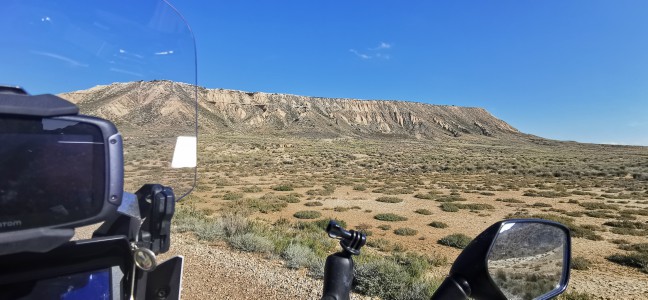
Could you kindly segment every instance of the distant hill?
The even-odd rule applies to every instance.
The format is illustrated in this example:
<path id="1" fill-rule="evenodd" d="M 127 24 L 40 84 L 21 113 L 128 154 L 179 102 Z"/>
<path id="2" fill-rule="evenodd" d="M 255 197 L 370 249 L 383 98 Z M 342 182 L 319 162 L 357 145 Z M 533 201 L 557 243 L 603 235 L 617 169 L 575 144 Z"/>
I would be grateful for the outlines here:
<path id="1" fill-rule="evenodd" d="M 266 134 L 280 134 L 327 138 L 346 137 L 404 137 L 428 139 L 438 139 L 470 137 L 509 138 L 526 136 L 505 122 L 495 117 L 482 108 L 424 104 L 415 102 L 312 97 L 282 94 L 216 89 L 199 88 L 199 124 L 204 133 L 214 130 Z M 121 128 L 145 128 L 151 131 L 160 130 L 173 130 L 175 125 L 187 123 L 193 111 L 190 102 L 193 92 L 191 85 L 168 81 L 141 81 L 98 86 L 85 90 L 66 93 L 59 95 L 78 104 L 83 113 L 110 119 Z"/>

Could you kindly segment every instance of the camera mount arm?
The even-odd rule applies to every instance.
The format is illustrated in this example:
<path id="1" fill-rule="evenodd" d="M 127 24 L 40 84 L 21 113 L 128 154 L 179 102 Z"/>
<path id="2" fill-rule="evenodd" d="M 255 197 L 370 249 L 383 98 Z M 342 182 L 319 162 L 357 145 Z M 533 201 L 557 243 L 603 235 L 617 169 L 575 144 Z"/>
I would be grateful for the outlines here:
<path id="1" fill-rule="evenodd" d="M 168 252 L 170 244 L 171 219 L 175 211 L 175 197 L 172 189 L 158 184 L 146 184 L 139 189 L 135 194 L 124 193 L 122 203 L 118 209 L 119 214 L 106 221 L 94 232 L 93 237 L 120 235 L 124 235 L 138 247 L 142 247 L 150 250 L 155 254 Z"/>

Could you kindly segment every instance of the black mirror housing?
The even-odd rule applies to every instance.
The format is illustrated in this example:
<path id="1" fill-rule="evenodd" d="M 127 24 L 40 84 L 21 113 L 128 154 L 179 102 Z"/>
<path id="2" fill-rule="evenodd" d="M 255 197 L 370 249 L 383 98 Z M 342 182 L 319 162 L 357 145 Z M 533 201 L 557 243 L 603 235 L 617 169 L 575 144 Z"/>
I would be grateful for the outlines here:
<path id="1" fill-rule="evenodd" d="M 523 251 L 518 253 L 513 253 L 502 247 L 502 243 L 515 243 L 515 245 L 509 245 L 511 250 L 525 246 L 520 240 L 522 236 L 532 233 L 545 237 L 547 232 L 540 232 L 542 228 L 549 228 L 557 233 L 553 239 L 541 239 L 541 243 L 553 245 L 561 250 L 559 254 L 548 246 L 543 248 L 557 257 L 562 258 L 557 266 L 560 277 L 552 289 L 538 295 L 531 295 L 535 299 L 550 299 L 565 291 L 569 278 L 569 271 L 571 252 L 571 243 L 569 229 L 560 223 L 538 219 L 513 219 L 495 223 L 475 238 L 463 251 L 458 257 L 451 268 L 449 275 L 434 295 L 432 299 L 444 299 L 449 296 L 478 299 L 507 299 L 507 294 L 511 295 L 511 287 L 503 288 L 502 283 L 506 276 L 495 281 L 489 270 L 489 257 L 496 259 L 500 262 L 518 263 L 523 260 L 518 255 L 529 255 L 534 254 Z M 527 228 L 518 232 L 508 231 L 514 226 Z M 537 278 L 539 272 L 530 269 L 530 277 Z M 532 249 L 535 245 L 527 245 L 527 249 Z M 541 255 L 529 257 L 546 257 Z M 495 260 L 490 260 L 492 265 Z M 557 244 L 559 239 L 561 243 Z"/>

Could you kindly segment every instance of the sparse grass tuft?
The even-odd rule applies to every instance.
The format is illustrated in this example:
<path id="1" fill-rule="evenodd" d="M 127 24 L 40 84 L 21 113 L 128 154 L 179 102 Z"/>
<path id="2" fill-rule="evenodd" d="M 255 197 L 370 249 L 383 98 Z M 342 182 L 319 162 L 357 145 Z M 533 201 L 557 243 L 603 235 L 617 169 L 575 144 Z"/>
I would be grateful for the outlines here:
<path id="1" fill-rule="evenodd" d="M 459 207 L 456 204 L 452 203 L 442 203 L 440 206 L 441 210 L 447 212 L 457 212 L 459 211 Z"/>
<path id="2" fill-rule="evenodd" d="M 304 267 L 309 265 L 312 261 L 316 259 L 316 255 L 309 247 L 299 244 L 290 244 L 281 254 L 282 258 L 286 261 L 286 267 L 294 269 Z"/>
<path id="3" fill-rule="evenodd" d="M 378 214 L 374 216 L 375 219 L 383 221 L 406 221 L 409 219 L 408 218 L 392 213 L 381 213 L 383 214 Z"/>
<path id="4" fill-rule="evenodd" d="M 242 187 L 241 190 L 246 193 L 254 193 L 261 192 L 262 190 L 261 188 L 255 185 L 248 187 Z"/>
<path id="5" fill-rule="evenodd" d="M 600 202 L 582 202 L 578 204 L 585 208 L 590 210 L 601 209 L 608 209 L 617 210 L 619 209 L 618 205 L 613 205 L 607 204 Z"/>
<path id="6" fill-rule="evenodd" d="M 274 186 L 271 188 L 276 191 L 293 191 L 294 189 L 293 185 L 291 184 L 282 184 Z"/>
<path id="7" fill-rule="evenodd" d="M 258 235 L 254 233 L 246 233 L 244 234 L 231 236 L 228 240 L 229 244 L 236 249 L 248 252 L 255 252 L 270 253 L 274 248 L 274 244 L 268 239 L 262 236 Z"/>
<path id="8" fill-rule="evenodd" d="M 403 251 L 403 246 L 398 243 L 394 243 L 386 239 L 380 238 L 373 238 L 367 240 L 367 246 L 378 249 L 379 251 L 386 252 L 399 251 Z"/>
<path id="9" fill-rule="evenodd" d="M 571 261 L 571 269 L 578 270 L 588 270 L 591 266 L 591 261 L 583 257 L 574 257 Z"/>
<path id="10" fill-rule="evenodd" d="M 438 241 L 439 244 L 456 248 L 463 249 L 470 243 L 472 239 L 469 237 L 463 234 L 459 233 L 455 233 L 442 238 Z"/>
<path id="11" fill-rule="evenodd" d="M 376 201 L 386 203 L 398 203 L 403 202 L 403 199 L 397 197 L 389 196 L 385 196 L 381 197 L 377 197 Z"/>
<path id="12" fill-rule="evenodd" d="M 621 254 L 617 254 L 606 257 L 606 259 L 612 262 L 622 265 L 637 268 L 644 273 L 648 273 L 648 253 L 630 253 L 632 254 L 625 255 Z"/>
<path id="13" fill-rule="evenodd" d="M 299 211 L 295 213 L 292 215 L 296 218 L 301 219 L 315 219 L 321 217 L 321 213 L 317 211 Z"/>
<path id="14" fill-rule="evenodd" d="M 584 292 L 571 291 L 564 293 L 556 298 L 558 300 L 586 300 L 595 299 L 596 295 Z"/>
<path id="15" fill-rule="evenodd" d="M 362 184 L 358 185 L 355 185 L 353 188 L 353 190 L 360 191 L 364 191 L 368 188 L 364 185 L 360 185 Z"/>
<path id="16" fill-rule="evenodd" d="M 494 201 L 509 203 L 525 203 L 524 201 L 516 199 L 517 198 L 498 198 Z"/>
<path id="17" fill-rule="evenodd" d="M 446 223 L 438 221 L 434 221 L 428 224 L 428 225 L 435 228 L 439 228 L 441 229 L 446 228 L 449 226 Z"/>
<path id="18" fill-rule="evenodd" d="M 230 200 L 230 201 L 242 199 L 244 194 L 236 192 L 231 192 L 227 191 L 223 196 L 223 200 Z"/>
<path id="19" fill-rule="evenodd" d="M 524 192 L 523 195 L 524 196 L 534 197 L 551 198 L 567 197 L 571 195 L 570 193 L 561 191 L 561 192 L 552 191 L 544 190 L 540 191 L 531 189 Z"/>
<path id="20" fill-rule="evenodd" d="M 387 224 L 383 224 L 376 227 L 382 230 L 389 230 L 391 229 L 391 225 Z"/>
<path id="21" fill-rule="evenodd" d="M 419 232 L 416 230 L 411 228 L 405 227 L 401 228 L 399 228 L 394 230 L 394 234 L 404 236 L 412 236 L 417 234 Z"/>
<path id="22" fill-rule="evenodd" d="M 415 210 L 416 213 L 424 215 L 432 215 L 432 212 L 430 210 L 426 209 L 419 209 Z"/>

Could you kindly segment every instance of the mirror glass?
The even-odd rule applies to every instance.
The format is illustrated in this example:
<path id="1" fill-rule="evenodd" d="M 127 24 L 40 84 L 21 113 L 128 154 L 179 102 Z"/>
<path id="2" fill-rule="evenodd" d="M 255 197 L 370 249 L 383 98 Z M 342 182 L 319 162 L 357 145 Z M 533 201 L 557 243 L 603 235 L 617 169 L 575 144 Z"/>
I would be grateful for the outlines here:
<path id="1" fill-rule="evenodd" d="M 563 271 L 565 264 L 564 260 L 567 243 L 567 235 L 562 229 L 551 224 L 538 222 L 503 222 L 487 257 L 488 271 L 492 279 L 502 292 L 509 299 L 537 299 L 559 288 L 562 281 Z"/>

